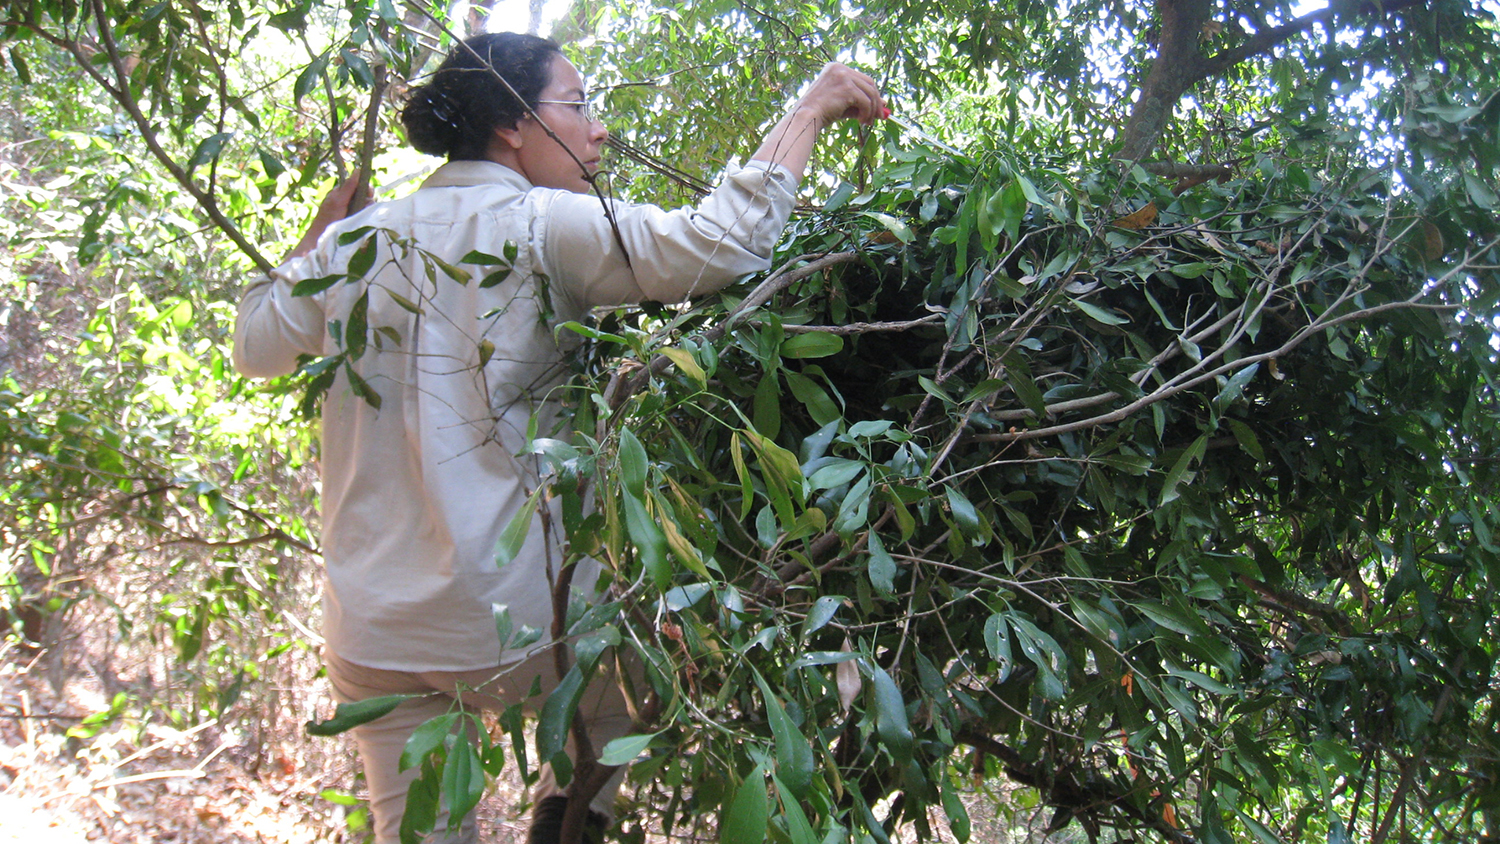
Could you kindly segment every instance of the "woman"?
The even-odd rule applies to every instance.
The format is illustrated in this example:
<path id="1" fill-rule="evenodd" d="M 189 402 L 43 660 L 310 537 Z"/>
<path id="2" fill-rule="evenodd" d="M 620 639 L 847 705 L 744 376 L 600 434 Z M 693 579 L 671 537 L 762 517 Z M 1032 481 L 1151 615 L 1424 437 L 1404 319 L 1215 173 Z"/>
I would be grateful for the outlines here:
<path id="1" fill-rule="evenodd" d="M 545 693 L 558 682 L 547 649 L 504 650 L 496 631 L 496 608 L 505 607 L 513 624 L 551 631 L 551 585 L 561 553 L 539 513 L 520 552 L 502 566 L 496 563 L 497 539 L 539 484 L 538 468 L 525 453 L 528 430 L 548 431 L 557 417 L 552 391 L 564 378 L 557 323 L 581 318 L 592 307 L 653 299 L 671 302 L 716 290 L 741 276 L 767 269 L 819 131 L 839 118 L 869 122 L 885 113 L 875 82 L 843 65 L 830 64 L 769 134 L 746 166 L 731 168 L 724 182 L 694 210 L 613 204 L 613 226 L 589 188 L 608 132 L 590 113 L 582 78 L 551 41 L 510 33 L 475 37 L 457 47 L 427 84 L 414 89 L 401 117 L 415 148 L 448 159 L 416 193 L 342 219 L 353 181 L 330 193 L 303 239 L 280 267 L 250 285 L 240 305 L 233 358 L 241 373 L 262 378 L 292 372 L 300 355 L 346 355 L 324 404 L 322 446 L 326 667 L 341 702 L 396 693 L 428 694 L 354 731 L 369 785 L 378 844 L 396 844 L 411 771 L 398 771 L 400 751 L 416 725 L 450 710 L 457 695 L 468 705 L 502 708 L 523 700 L 538 677 Z M 596 749 L 631 727 L 615 683 L 597 683 L 578 710 Z M 554 841 L 566 799 L 544 775 L 528 841 Z M 368 270 L 310 295 L 293 295 L 294 284 L 345 273 L 372 258 Z M 600 820 L 608 815 L 620 774 L 591 803 Z M 596 566 L 572 581 L 587 589 L 598 575 Z M 472 824 L 456 840 L 477 840 Z"/>

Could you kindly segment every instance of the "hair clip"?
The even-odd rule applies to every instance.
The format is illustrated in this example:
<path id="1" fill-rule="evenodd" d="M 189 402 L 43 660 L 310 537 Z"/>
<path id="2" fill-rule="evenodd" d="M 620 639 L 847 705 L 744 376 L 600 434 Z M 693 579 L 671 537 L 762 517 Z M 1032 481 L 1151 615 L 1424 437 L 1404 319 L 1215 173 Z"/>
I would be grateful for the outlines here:
<path id="1" fill-rule="evenodd" d="M 438 90 L 433 90 L 430 95 L 432 107 L 432 113 L 442 122 L 456 129 L 460 128 L 457 118 L 459 112 L 452 101 L 445 92 Z"/>

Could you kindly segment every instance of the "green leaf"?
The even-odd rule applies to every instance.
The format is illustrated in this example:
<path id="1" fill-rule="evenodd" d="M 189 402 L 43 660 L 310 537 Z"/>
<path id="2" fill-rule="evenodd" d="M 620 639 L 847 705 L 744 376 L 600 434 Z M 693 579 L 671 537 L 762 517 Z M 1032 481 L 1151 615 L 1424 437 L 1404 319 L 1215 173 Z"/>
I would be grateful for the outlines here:
<path id="1" fill-rule="evenodd" d="M 371 232 L 375 230 L 374 226 L 366 225 L 339 234 L 336 239 L 337 246 L 346 246 L 362 239 Z"/>
<path id="2" fill-rule="evenodd" d="M 795 521 L 795 515 L 792 509 L 793 502 L 801 503 L 803 499 L 803 476 L 795 455 L 778 445 L 768 437 L 754 430 L 746 430 L 744 434 L 759 457 L 763 479 L 779 518 L 788 525 Z"/>
<path id="3" fill-rule="evenodd" d="M 292 297 L 303 297 L 317 294 L 329 288 L 340 281 L 344 280 L 348 277 L 343 273 L 310 279 L 305 279 L 294 284 L 291 291 Z"/>
<path id="4" fill-rule="evenodd" d="M 350 258 L 346 269 L 351 280 L 363 278 L 373 266 L 376 257 L 377 239 L 372 236 L 365 240 Z"/>
<path id="5" fill-rule="evenodd" d="M 421 776 L 414 780 L 408 790 L 399 832 L 401 844 L 422 844 L 433 829 L 441 804 L 441 785 L 436 770 L 424 770 Z"/>
<path id="6" fill-rule="evenodd" d="M 868 535 L 867 543 L 869 552 L 869 561 L 867 565 L 867 574 L 873 587 L 883 594 L 891 594 L 894 589 L 894 578 L 897 572 L 897 567 L 895 561 L 885 548 L 879 535 L 872 530 Z"/>
<path id="7" fill-rule="evenodd" d="M 802 807 L 800 801 L 805 798 L 800 796 L 793 797 L 795 791 L 779 776 L 773 773 L 772 777 L 782 798 L 781 804 L 789 835 L 792 844 L 820 844 Z"/>
<path id="8" fill-rule="evenodd" d="M 983 636 L 987 650 L 1000 667 L 998 680 L 1002 682 L 1007 679 L 1014 664 L 1010 631 L 1006 615 L 997 611 L 987 618 L 983 630 Z"/>
<path id="9" fill-rule="evenodd" d="M 406 310 L 414 314 L 422 315 L 426 312 L 418 305 L 405 297 L 386 288 L 386 294 L 401 307 Z"/>
<path id="10" fill-rule="evenodd" d="M 954 403 L 953 399 L 934 381 L 930 378 L 924 375 L 919 375 L 917 379 L 919 385 L 924 391 L 943 402 L 950 405 Z"/>
<path id="11" fill-rule="evenodd" d="M 1152 462 L 1150 458 L 1143 455 L 1123 454 L 1112 454 L 1096 457 L 1092 459 L 1126 475 L 1139 476 L 1147 474 L 1150 470 Z"/>
<path id="12" fill-rule="evenodd" d="M 28 85 L 32 84 L 32 78 L 28 64 L 18 49 L 13 47 L 9 52 L 9 57 L 18 79 L 22 85 Z"/>
<path id="13" fill-rule="evenodd" d="M 484 266 L 491 265 L 507 265 L 510 263 L 502 258 L 477 250 L 471 250 L 460 259 L 459 263 L 464 264 L 471 264 Z"/>
<path id="14" fill-rule="evenodd" d="M 804 641 L 813 633 L 825 626 L 831 621 L 846 598 L 840 595 L 823 595 L 817 599 L 806 618 L 802 634 Z"/>
<path id="15" fill-rule="evenodd" d="M 397 694 L 371 698 L 351 703 L 340 703 L 337 707 L 334 717 L 323 721 L 306 721 L 305 728 L 308 733 L 315 736 L 332 736 L 370 722 L 391 712 L 402 702 L 426 696 L 417 694 Z"/>
<path id="16" fill-rule="evenodd" d="M 846 181 L 841 181 L 839 185 L 824 204 L 823 209 L 826 212 L 836 211 L 843 207 L 857 193 L 858 189 L 855 185 Z"/>
<path id="17" fill-rule="evenodd" d="M 418 726 L 407 740 L 399 760 L 398 771 L 405 771 L 420 764 L 425 757 L 444 743 L 459 716 L 458 712 L 451 712 L 431 719 Z"/>
<path id="18" fill-rule="evenodd" d="M 1183 451 L 1167 474 L 1163 487 L 1159 504 L 1164 505 L 1178 498 L 1180 494 L 1178 488 L 1187 474 L 1192 464 L 1200 460 L 1205 452 L 1207 443 L 1207 435 L 1202 435 Z"/>
<path id="19" fill-rule="evenodd" d="M 766 437 L 775 438 L 779 433 L 782 419 L 779 384 L 780 376 L 774 371 L 766 373 L 756 386 L 753 400 L 752 421 L 754 428 Z"/>
<path id="20" fill-rule="evenodd" d="M 811 784 L 814 762 L 812 747 L 790 718 L 781 702 L 774 693 L 760 672 L 755 671 L 754 675 L 763 697 L 775 744 L 776 769 L 782 782 L 789 786 L 790 793 L 798 800 L 805 799 Z"/>
<path id="21" fill-rule="evenodd" d="M 945 813 L 948 819 L 950 828 L 959 844 L 963 844 L 969 840 L 971 832 L 971 820 L 966 808 L 957 794 L 949 777 L 942 777 L 941 799 Z"/>
<path id="22" fill-rule="evenodd" d="M 496 627 L 497 640 L 502 651 L 506 649 L 512 637 L 514 624 L 507 605 L 492 603 L 491 608 Z"/>
<path id="23" fill-rule="evenodd" d="M 794 334 L 785 339 L 780 348 L 781 357 L 800 359 L 828 357 L 839 352 L 844 348 L 844 341 L 841 335 L 825 332 L 810 332 L 806 333 Z"/>
<path id="24" fill-rule="evenodd" d="M 373 73 L 367 61 L 357 53 L 348 49 L 340 49 L 340 55 L 342 65 L 354 78 L 361 87 L 368 88 L 373 84 Z"/>
<path id="25" fill-rule="evenodd" d="M 350 361 L 357 361 L 365 352 L 368 342 L 368 326 L 367 317 L 369 301 L 369 290 L 365 289 L 351 307 L 343 333 L 344 349 Z"/>
<path id="26" fill-rule="evenodd" d="M 788 665 L 788 670 L 792 671 L 808 667 L 835 664 L 841 664 L 859 659 L 860 655 L 851 651 L 815 651 L 802 654 Z"/>
<path id="27" fill-rule="evenodd" d="M 1006 380 L 1024 405 L 1039 419 L 1046 417 L 1046 403 L 1043 394 L 1032 377 L 1029 366 L 1017 354 L 1007 355 L 1005 371 Z"/>
<path id="28" fill-rule="evenodd" d="M 274 180 L 286 171 L 286 167 L 279 158 L 264 148 L 257 148 L 258 156 L 262 167 L 268 179 Z"/>
<path id="29" fill-rule="evenodd" d="M 496 286 L 504 282 L 512 274 L 512 268 L 508 267 L 501 268 L 486 275 L 477 286 L 481 289 L 488 289 Z"/>
<path id="30" fill-rule="evenodd" d="M 707 375 L 690 352 L 682 348 L 669 346 L 660 349 L 659 353 L 671 360 L 680 372 L 698 384 L 700 388 L 707 388 Z"/>
<path id="31" fill-rule="evenodd" d="M 630 428 L 624 426 L 620 431 L 620 439 L 618 456 L 620 481 L 624 490 L 637 497 L 644 497 L 646 490 L 647 471 L 649 460 L 643 445 Z"/>
<path id="32" fill-rule="evenodd" d="M 1163 695 L 1171 706 L 1188 724 L 1193 725 L 1197 724 L 1198 712 L 1196 704 L 1192 697 L 1186 692 L 1172 683 L 1164 682 L 1160 686 Z"/>
<path id="33" fill-rule="evenodd" d="M 1127 324 L 1130 319 L 1115 314 L 1109 311 L 1079 299 L 1069 300 L 1081 311 L 1091 319 L 1102 324 L 1112 326 Z"/>
<path id="34" fill-rule="evenodd" d="M 959 403 L 965 404 L 992 396 L 1008 383 L 1001 379 L 984 379 L 966 392 Z"/>
<path id="35" fill-rule="evenodd" d="M 1213 401 L 1214 408 L 1221 412 L 1237 401 L 1242 397 L 1244 389 L 1256 375 L 1260 364 L 1256 363 L 1243 368 L 1236 372 L 1227 381 Z"/>
<path id="36" fill-rule="evenodd" d="M 471 274 L 466 270 L 445 261 L 436 255 L 429 253 L 428 257 L 447 275 L 452 279 L 462 285 L 466 285 L 472 278 Z"/>
<path id="37" fill-rule="evenodd" d="M 736 471 L 740 484 L 741 506 L 738 518 L 742 522 L 746 520 L 754 504 L 754 494 L 753 483 L 744 458 L 740 434 L 737 432 L 731 435 L 730 451 L 732 464 Z"/>
<path id="38" fill-rule="evenodd" d="M 1228 424 L 1241 448 L 1258 462 L 1265 461 L 1265 453 L 1254 431 L 1245 423 L 1237 419 L 1229 419 Z"/>
<path id="39" fill-rule="evenodd" d="M 1041 629 L 1032 621 L 1019 615 L 1011 615 L 1008 621 L 1024 654 L 1041 669 L 1049 671 L 1066 667 L 1067 657 L 1059 643 L 1049 634 Z"/>
<path id="40" fill-rule="evenodd" d="M 855 482 L 840 504 L 835 520 L 835 530 L 842 536 L 847 537 L 865 528 L 869 520 L 869 506 L 872 490 L 872 481 L 870 475 L 865 475 Z"/>
<path id="41" fill-rule="evenodd" d="M 613 740 L 605 745 L 598 761 L 602 764 L 608 766 L 617 766 L 629 764 L 644 752 L 659 733 L 627 735 Z"/>
<path id="42" fill-rule="evenodd" d="M 1019 230 L 1029 207 L 1026 191 L 1021 179 L 1014 179 L 1005 185 L 999 193 L 1000 214 L 1002 226 L 1010 242 L 1015 243 L 1019 238 Z"/>
<path id="43" fill-rule="evenodd" d="M 342 792 L 332 788 L 324 789 L 317 794 L 318 798 L 341 806 L 351 807 L 358 806 L 361 801 L 355 795 Z"/>
<path id="44" fill-rule="evenodd" d="M 876 731 L 883 745 L 892 753 L 898 767 L 905 766 L 912 758 L 913 738 L 904 703 L 899 687 L 884 669 L 872 662 L 869 665 L 876 708 Z"/>
<path id="45" fill-rule="evenodd" d="M 763 844 L 769 824 L 769 802 L 765 779 L 765 768 L 758 765 L 744 780 L 736 790 L 727 805 L 720 822 L 719 835 L 719 844 Z"/>
<path id="46" fill-rule="evenodd" d="M 579 665 L 575 663 L 544 702 L 538 720 L 535 738 L 539 760 L 548 761 L 565 750 L 569 730 L 585 685 L 584 677 Z"/>
<path id="47" fill-rule="evenodd" d="M 537 505 L 546 488 L 539 486 L 528 498 L 524 505 L 515 513 L 502 531 L 497 541 L 494 553 L 494 560 L 497 568 L 502 568 L 510 564 L 520 553 L 531 531 L 532 524 L 537 512 Z"/>
<path id="48" fill-rule="evenodd" d="M 626 528 L 635 546 L 644 570 L 658 589 L 666 589 L 671 583 L 672 573 L 667 554 L 668 548 L 665 535 L 649 515 L 642 499 L 630 492 L 626 492 L 620 497 L 625 511 Z"/>
<path id="49" fill-rule="evenodd" d="M 880 212 L 869 211 L 860 213 L 880 223 L 888 230 L 903 244 L 911 244 L 915 238 L 913 232 L 907 224 L 891 215 Z"/>
<path id="50" fill-rule="evenodd" d="M 1119 636 L 1112 618 L 1101 609 L 1077 596 L 1070 598 L 1070 606 L 1074 618 L 1083 624 L 1087 630 L 1103 641 L 1113 643 L 1118 643 Z"/>
<path id="51" fill-rule="evenodd" d="M 198 167 L 205 165 L 216 158 L 220 153 L 225 142 L 234 136 L 235 132 L 221 132 L 204 139 L 198 144 L 188 162 L 186 169 L 189 174 Z"/>
<path id="52" fill-rule="evenodd" d="M 301 100 L 319 83 L 330 59 L 330 53 L 326 51 L 313 60 L 298 76 L 294 83 L 293 91 L 294 97 L 294 105 L 300 104 Z"/>
<path id="53" fill-rule="evenodd" d="M 892 844 L 883 826 L 875 817 L 869 806 L 857 790 L 852 790 L 847 793 L 854 805 L 861 822 L 877 844 Z"/>
<path id="54" fill-rule="evenodd" d="M 450 832 L 457 830 L 482 797 L 486 781 L 483 768 L 473 745 L 466 736 L 461 734 L 450 750 L 444 767 L 442 783 L 442 794 L 449 811 L 448 828 Z"/>
<path id="55" fill-rule="evenodd" d="M 950 485 L 944 487 L 950 511 L 961 532 L 972 540 L 977 540 L 985 537 L 987 533 L 976 509 L 968 499 L 956 486 Z"/>
<path id="56" fill-rule="evenodd" d="M 883 435 L 894 427 L 894 423 L 888 420 L 863 420 L 849 427 L 848 436 L 852 438 L 871 438 Z"/>
<path id="57" fill-rule="evenodd" d="M 600 331 L 589 326 L 573 321 L 568 321 L 558 325 L 558 330 L 567 330 L 593 341 L 613 343 L 621 345 L 628 345 L 626 339 L 619 335 Z M 481 283 L 481 287 L 486 286 Z"/>
<path id="58" fill-rule="evenodd" d="M 1177 610 L 1160 603 L 1145 601 L 1137 601 L 1130 604 L 1158 625 L 1167 629 L 1189 637 L 1203 635 L 1208 632 L 1202 620 L 1185 609 Z"/>
<path id="59" fill-rule="evenodd" d="M 1170 267 L 1170 271 L 1175 275 L 1181 278 L 1188 279 L 1195 279 L 1200 277 L 1211 268 L 1210 264 L 1203 262 L 1194 262 L 1190 263 L 1178 264 Z"/>
<path id="60" fill-rule="evenodd" d="M 866 469 L 866 465 L 860 462 L 843 458 L 834 458 L 814 471 L 808 480 L 812 489 L 817 490 L 831 489 L 839 487 L 851 481 Z"/>
<path id="61" fill-rule="evenodd" d="M 1238 694 L 1237 690 L 1203 673 L 1178 667 L 1169 663 L 1165 666 L 1169 675 L 1176 677 L 1214 694 L 1221 695 L 1234 695 Z"/>

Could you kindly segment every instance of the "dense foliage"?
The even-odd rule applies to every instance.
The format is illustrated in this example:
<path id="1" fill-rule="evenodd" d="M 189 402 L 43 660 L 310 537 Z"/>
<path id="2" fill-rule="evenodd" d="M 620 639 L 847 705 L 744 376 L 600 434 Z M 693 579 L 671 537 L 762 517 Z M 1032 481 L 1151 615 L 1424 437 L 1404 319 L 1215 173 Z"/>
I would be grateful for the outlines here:
<path id="1" fill-rule="evenodd" d="M 772 272 L 692 307 L 653 306 L 559 327 L 590 339 L 569 392 L 576 434 L 533 443 L 554 469 L 571 553 L 601 558 L 612 572 L 603 603 L 560 620 L 571 681 L 542 708 L 536 760 L 443 740 L 455 717 L 419 734 L 411 751 L 426 771 L 410 817 L 420 826 L 440 794 L 469 807 L 489 770 L 553 760 L 586 791 L 606 766 L 632 760 L 638 807 L 618 831 L 627 838 L 716 822 L 722 842 L 878 841 L 973 831 L 976 788 L 1010 782 L 1015 805 L 1039 800 L 1062 835 L 1183 841 L 1464 840 L 1500 835 L 1500 745 L 1495 702 L 1496 498 L 1497 123 L 1494 20 L 1461 2 L 1350 4 L 1308 13 L 1191 3 L 910 3 L 877 5 L 575 3 L 556 30 L 598 83 L 622 148 L 614 188 L 629 198 L 690 198 L 823 61 L 838 56 L 880 70 L 902 122 L 836 131 Z M 13 194 L 7 283 L 28 303 L 66 294 L 80 345 L 47 347 L 8 376 L 2 411 L 7 602 L 17 638 L 41 638 L 28 621 L 62 612 L 122 544 L 157 555 L 180 541 L 204 552 L 169 558 L 181 578 L 153 604 L 204 680 L 186 719 L 224 711 L 271 642 L 232 635 L 278 613 L 273 581 L 308 540 L 295 473 L 304 437 L 286 384 L 254 392 L 223 369 L 227 299 L 316 181 L 352 137 L 377 171 L 387 75 L 398 89 L 451 34 L 418 6 L 91 3 L 24 3 L 5 27 L 15 114 L 53 126 L 33 184 Z M 562 749 L 578 683 L 618 652 L 646 664 L 637 735 L 568 760 Z M 107 101 L 53 102 L 32 92 L 82 80 Z M 434 283 L 474 283 L 492 268 L 434 267 Z M 91 569 L 66 549 L 109 549 Z M 222 254 L 220 230 L 234 232 L 241 255 Z"/>

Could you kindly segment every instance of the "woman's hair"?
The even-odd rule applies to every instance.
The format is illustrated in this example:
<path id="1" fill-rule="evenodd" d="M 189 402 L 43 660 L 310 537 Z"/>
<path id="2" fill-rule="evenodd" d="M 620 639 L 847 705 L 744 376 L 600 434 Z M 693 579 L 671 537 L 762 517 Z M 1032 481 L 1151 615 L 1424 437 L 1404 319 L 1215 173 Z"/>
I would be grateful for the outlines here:
<path id="1" fill-rule="evenodd" d="M 478 35 L 455 47 L 427 83 L 412 89 L 400 116 L 412 146 L 421 152 L 454 160 L 484 160 L 495 129 L 512 127 L 536 105 L 543 89 L 550 83 L 552 57 L 560 52 L 558 45 L 550 40 L 515 32 Z"/>

